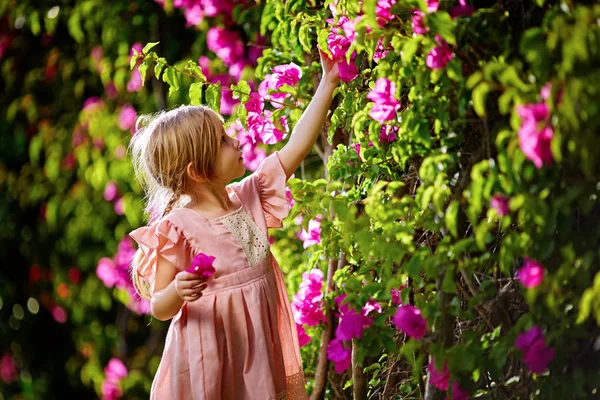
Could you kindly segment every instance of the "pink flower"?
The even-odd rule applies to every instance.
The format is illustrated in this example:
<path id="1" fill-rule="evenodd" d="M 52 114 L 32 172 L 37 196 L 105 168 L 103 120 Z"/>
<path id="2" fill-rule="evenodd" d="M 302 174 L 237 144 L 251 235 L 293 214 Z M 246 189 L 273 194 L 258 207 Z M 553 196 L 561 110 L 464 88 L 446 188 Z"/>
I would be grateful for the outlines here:
<path id="1" fill-rule="evenodd" d="M 382 27 L 390 20 L 393 18 L 390 12 L 392 7 L 396 2 L 396 0 L 378 0 L 377 3 L 375 13 L 376 11 L 376 16 L 378 24 Z"/>
<path id="2" fill-rule="evenodd" d="M 143 81 L 142 83 L 141 75 L 137 66 L 132 70 L 130 81 L 127 84 L 127 90 L 130 92 L 137 92 L 141 90 L 143 86 Z"/>
<path id="3" fill-rule="evenodd" d="M 382 59 L 386 57 L 389 52 L 390 47 L 391 48 L 389 44 L 388 45 L 384 47 L 383 42 L 383 37 L 381 37 L 378 42 L 373 56 L 373 60 L 377 63 Z"/>
<path id="4" fill-rule="evenodd" d="M 309 326 L 315 326 L 325 321 L 322 306 L 322 300 L 323 296 L 322 289 L 324 276 L 322 271 L 318 269 L 312 269 L 311 271 L 303 273 L 301 283 L 297 294 L 293 296 L 292 308 L 295 321 L 299 324 L 306 324 Z"/>
<path id="5" fill-rule="evenodd" d="M 255 171 L 263 160 L 266 158 L 266 150 L 255 145 L 251 143 L 247 143 L 242 148 L 242 154 L 245 167 L 251 171 Z"/>
<path id="6" fill-rule="evenodd" d="M 302 75 L 302 70 L 299 66 L 294 63 L 289 63 L 291 64 L 286 64 L 277 66 L 272 69 L 273 73 L 270 78 L 271 82 L 271 87 L 274 89 L 279 89 L 281 86 L 286 85 L 293 86 L 298 83 Z"/>
<path id="7" fill-rule="evenodd" d="M 439 6 L 439 1 L 437 0 L 427 0 L 427 11 L 430 13 L 432 13 L 438 10 Z"/>
<path id="8" fill-rule="evenodd" d="M 222 95 L 221 96 L 220 113 L 226 115 L 231 115 L 233 112 L 234 106 L 240 102 L 233 98 L 233 92 L 229 89 L 224 86 L 221 90 Z"/>
<path id="9" fill-rule="evenodd" d="M 212 27 L 207 34 L 207 48 L 212 51 L 224 62 L 227 67 L 244 57 L 244 46 L 237 32 L 233 31 L 229 31 L 223 28 L 217 27 Z"/>
<path id="10" fill-rule="evenodd" d="M 517 277 L 525 288 L 533 288 L 538 286 L 542 282 L 544 275 L 544 267 L 535 260 L 525 257 L 523 266 L 517 271 Z"/>
<path id="11" fill-rule="evenodd" d="M 515 347 L 522 351 L 524 356 L 523 360 L 527 367 L 534 373 L 538 374 L 544 372 L 550 362 L 554 357 L 554 350 L 546 345 L 542 330 L 538 326 L 534 326 L 527 331 L 520 334 L 515 342 Z"/>
<path id="12" fill-rule="evenodd" d="M 104 102 L 101 98 L 94 96 L 93 96 L 86 99 L 83 104 L 83 110 L 86 111 L 94 111 L 100 109 L 104 107 Z"/>
<path id="13" fill-rule="evenodd" d="M 114 400 L 119 398 L 124 394 L 117 383 L 107 379 L 102 384 L 102 400 Z"/>
<path id="14" fill-rule="evenodd" d="M 184 10 L 184 16 L 186 20 L 185 27 L 193 26 L 197 26 L 203 21 L 205 13 L 200 4 L 195 4 L 190 7 Z"/>
<path id="15" fill-rule="evenodd" d="M 14 359 L 9 353 L 5 353 L 0 360 L 0 378 L 5 384 L 9 384 L 15 381 L 18 377 L 18 373 Z"/>
<path id="16" fill-rule="evenodd" d="M 216 271 L 213 265 L 216 258 L 203 253 L 199 253 L 193 259 L 191 267 L 187 268 L 186 271 L 200 276 L 206 279 L 210 278 Z"/>
<path id="17" fill-rule="evenodd" d="M 428 364 L 428 369 L 430 376 L 430 383 L 435 387 L 439 389 L 444 391 L 448 390 L 450 376 L 446 361 L 445 361 L 441 372 L 435 368 L 435 360 L 433 357 Z"/>
<path id="18" fill-rule="evenodd" d="M 117 199 L 114 204 L 114 210 L 117 215 L 124 215 L 125 213 L 125 205 L 122 197 L 118 199 Z"/>
<path id="19" fill-rule="evenodd" d="M 450 398 L 452 400 L 468 400 L 469 398 L 469 392 L 462 388 L 459 383 L 458 381 L 454 381 L 452 385 L 452 394 Z"/>
<path id="20" fill-rule="evenodd" d="M 120 359 L 116 358 L 111 358 L 108 363 L 104 370 L 105 375 L 107 379 L 117 382 L 127 377 L 128 371 L 125 365 Z"/>
<path id="21" fill-rule="evenodd" d="M 445 67 L 448 62 L 452 59 L 452 52 L 447 43 L 441 39 L 440 35 L 436 35 L 436 40 L 438 45 L 431 50 L 426 57 L 426 65 L 431 69 L 440 69 Z"/>
<path id="22" fill-rule="evenodd" d="M 474 11 L 474 7 L 470 5 L 467 5 L 466 0 L 459 0 L 459 5 L 456 6 L 451 9 L 449 13 L 452 18 L 455 18 L 472 15 Z"/>
<path id="23" fill-rule="evenodd" d="M 505 216 L 510 213 L 509 204 L 509 198 L 506 196 L 498 194 L 493 196 L 490 200 L 490 204 L 491 208 L 496 210 L 497 214 L 500 216 Z"/>
<path id="24" fill-rule="evenodd" d="M 262 97 L 257 93 L 253 92 L 249 94 L 249 99 L 244 105 L 246 109 L 249 113 L 253 113 L 260 114 L 263 112 L 264 108 L 264 101 Z"/>
<path id="25" fill-rule="evenodd" d="M 117 91 L 116 87 L 112 81 L 110 82 L 108 82 L 105 86 L 105 90 L 106 94 L 109 99 L 115 99 L 117 96 Z"/>
<path id="26" fill-rule="evenodd" d="M 320 234 L 321 236 L 320 219 L 310 219 L 308 226 L 308 232 L 304 229 L 300 232 L 298 236 L 303 242 L 303 246 L 305 249 L 316 244 L 321 244 L 321 239 Z"/>
<path id="27" fill-rule="evenodd" d="M 337 297 L 335 300 L 338 305 L 340 312 L 340 320 L 336 332 L 336 338 L 340 340 L 350 340 L 353 338 L 360 338 L 365 328 L 372 325 L 373 321 L 369 317 L 357 312 L 347 304 L 341 304 L 346 295 L 344 294 Z"/>
<path id="28" fill-rule="evenodd" d="M 338 338 L 331 340 L 327 347 L 327 356 L 329 360 L 333 362 L 336 373 L 340 374 L 347 370 L 350 366 L 351 362 L 351 353 L 350 349 L 346 349 L 343 344 Z"/>
<path id="29" fill-rule="evenodd" d="M 55 321 L 62 324 L 66 322 L 67 318 L 67 314 L 64 308 L 63 308 L 59 306 L 54 306 L 51 311 L 51 313 Z"/>
<path id="30" fill-rule="evenodd" d="M 362 314 L 367 317 L 371 312 L 375 312 L 379 314 L 382 313 L 382 309 L 380 303 L 374 300 L 375 299 L 371 299 L 363 306 L 362 310 Z"/>
<path id="31" fill-rule="evenodd" d="M 408 285 L 407 284 L 403 284 L 398 287 L 398 289 L 392 288 L 390 291 L 392 303 L 396 305 L 402 305 L 401 292 L 408 287 Z"/>
<path id="32" fill-rule="evenodd" d="M 425 13 L 415 8 L 412 12 L 413 14 L 411 18 L 412 28 L 414 33 L 418 35 L 423 35 L 429 31 L 429 29 L 425 22 Z"/>
<path id="33" fill-rule="evenodd" d="M 307 334 L 305 329 L 304 328 L 301 324 L 296 323 L 297 332 L 298 334 L 299 346 L 304 346 L 308 344 L 311 340 L 311 337 Z"/>
<path id="34" fill-rule="evenodd" d="M 105 187 L 104 193 L 104 197 L 106 201 L 112 201 L 116 199 L 118 195 L 118 191 L 116 183 L 113 181 L 108 181 Z"/>
<path id="35" fill-rule="evenodd" d="M 137 118 L 137 114 L 135 109 L 131 105 L 127 104 L 122 107 L 119 116 L 119 127 L 123 130 L 130 130 L 135 124 Z"/>
<path id="36" fill-rule="evenodd" d="M 355 151 L 357 153 L 358 157 L 361 162 L 363 161 L 361 155 L 360 156 L 361 147 L 360 143 L 356 142 L 358 143 L 350 144 L 350 145 Z"/>
<path id="37" fill-rule="evenodd" d="M 422 338 L 427 333 L 427 322 L 422 316 L 420 310 L 410 305 L 401 305 L 396 312 L 393 318 L 393 321 L 397 328 L 401 330 L 406 334 L 418 340 Z"/>
<path id="38" fill-rule="evenodd" d="M 375 84 L 375 88 L 366 95 L 368 99 L 375 103 L 368 114 L 375 120 L 381 123 L 394 118 L 397 110 L 400 108 L 400 103 L 395 99 L 396 88 L 395 84 L 386 78 L 378 78 Z"/>
<path id="39" fill-rule="evenodd" d="M 327 39 L 328 48 L 331 53 L 334 60 L 338 61 L 345 58 L 347 52 L 351 45 L 350 40 L 344 36 L 333 32 L 330 32 Z"/>
<path id="40" fill-rule="evenodd" d="M 291 190 L 287 187 L 286 188 L 286 198 L 288 202 L 290 208 L 294 207 L 295 203 L 296 203 L 293 197 Z"/>
<path id="41" fill-rule="evenodd" d="M 528 159 L 532 161 L 537 168 L 541 168 L 544 164 L 551 165 L 553 158 L 551 150 L 551 141 L 553 137 L 553 130 L 549 123 L 550 114 L 547 104 L 543 103 L 538 103 L 519 106 L 516 109 L 522 121 L 518 134 L 520 143 L 520 148 Z"/>
<path id="42" fill-rule="evenodd" d="M 379 138 L 380 142 L 392 142 L 396 140 L 397 138 L 396 134 L 398 133 L 398 126 L 381 125 L 380 135 Z"/>
<path id="43" fill-rule="evenodd" d="M 547 100 L 550 98 L 552 89 L 552 85 L 551 82 L 549 82 L 545 84 L 540 91 L 540 95 L 543 100 Z"/>
<path id="44" fill-rule="evenodd" d="M 99 260 L 96 271 L 96 274 L 101 281 L 105 284 L 105 286 L 110 288 L 114 286 L 117 280 L 117 276 L 115 270 L 115 265 L 113 260 L 106 257 L 104 257 Z"/>
<path id="45" fill-rule="evenodd" d="M 348 63 L 345 58 L 338 62 L 338 67 L 340 80 L 344 82 L 350 82 L 355 79 L 358 75 L 358 71 L 355 62 L 352 60 Z"/>

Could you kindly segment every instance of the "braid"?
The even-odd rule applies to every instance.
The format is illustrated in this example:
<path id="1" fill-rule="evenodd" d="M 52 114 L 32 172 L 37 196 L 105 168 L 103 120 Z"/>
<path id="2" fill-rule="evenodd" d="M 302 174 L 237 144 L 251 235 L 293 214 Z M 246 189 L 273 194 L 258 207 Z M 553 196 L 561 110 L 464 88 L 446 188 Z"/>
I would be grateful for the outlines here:
<path id="1" fill-rule="evenodd" d="M 183 188 L 182 181 L 183 176 L 180 176 L 176 183 L 174 190 L 171 191 L 171 196 L 163 214 L 163 217 L 170 213 L 174 207 L 180 199 Z"/>

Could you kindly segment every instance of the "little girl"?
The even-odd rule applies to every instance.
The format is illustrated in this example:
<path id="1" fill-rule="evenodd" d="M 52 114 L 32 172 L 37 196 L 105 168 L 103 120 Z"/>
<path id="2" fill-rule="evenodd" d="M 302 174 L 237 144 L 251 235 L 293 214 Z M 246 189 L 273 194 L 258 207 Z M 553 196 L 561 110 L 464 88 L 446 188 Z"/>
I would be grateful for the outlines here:
<path id="1" fill-rule="evenodd" d="M 267 157 L 254 173 L 237 183 L 227 184 L 245 173 L 239 141 L 226 135 L 221 116 L 206 107 L 182 106 L 160 114 L 134 136 L 131 145 L 136 172 L 147 192 L 147 211 L 160 216 L 151 225 L 134 230 L 130 235 L 140 245 L 132 266 L 132 277 L 139 294 L 151 300 L 152 315 L 161 320 L 172 319 L 167 335 L 163 355 L 151 389 L 151 399 L 168 400 L 207 399 L 307 399 L 296 330 L 281 270 L 270 252 L 267 229 L 280 227 L 289 210 L 285 192 L 285 183 L 309 152 L 324 122 L 339 77 L 337 65 L 321 52 L 323 76 L 314 97 L 298 122 L 288 142 L 282 150 Z M 207 280 L 187 271 L 196 255 L 201 253 L 214 258 L 214 275 Z"/>

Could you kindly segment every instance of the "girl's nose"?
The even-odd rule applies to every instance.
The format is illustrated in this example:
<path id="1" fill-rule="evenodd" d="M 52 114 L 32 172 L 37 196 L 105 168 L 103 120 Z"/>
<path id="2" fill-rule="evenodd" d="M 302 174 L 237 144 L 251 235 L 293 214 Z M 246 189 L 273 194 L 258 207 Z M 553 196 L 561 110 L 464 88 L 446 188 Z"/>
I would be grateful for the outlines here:
<path id="1" fill-rule="evenodd" d="M 239 140 L 238 140 L 234 138 L 233 140 L 235 149 L 239 149 L 239 142 L 240 144 Z"/>

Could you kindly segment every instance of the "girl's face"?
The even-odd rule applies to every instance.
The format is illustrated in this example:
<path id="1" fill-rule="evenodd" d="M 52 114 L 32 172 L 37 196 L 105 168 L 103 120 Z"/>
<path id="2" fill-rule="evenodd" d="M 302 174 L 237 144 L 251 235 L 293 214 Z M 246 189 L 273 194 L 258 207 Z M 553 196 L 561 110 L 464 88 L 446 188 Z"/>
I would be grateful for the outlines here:
<path id="1" fill-rule="evenodd" d="M 243 162 L 242 153 L 239 147 L 239 141 L 229 136 L 224 129 L 221 129 L 221 141 L 214 168 L 214 173 L 217 179 L 227 182 L 240 177 L 245 173 L 245 167 Z"/>

